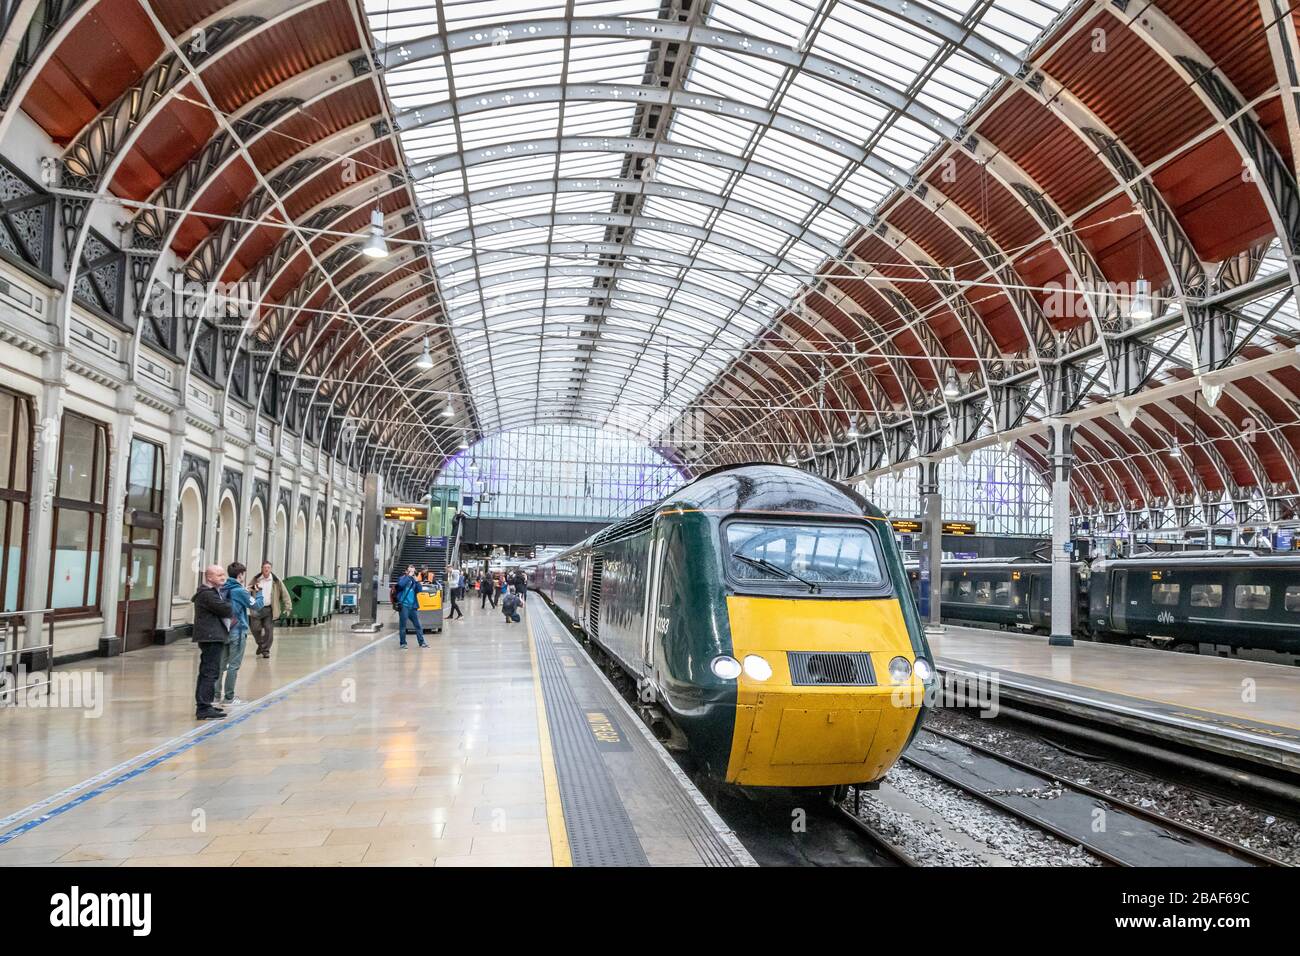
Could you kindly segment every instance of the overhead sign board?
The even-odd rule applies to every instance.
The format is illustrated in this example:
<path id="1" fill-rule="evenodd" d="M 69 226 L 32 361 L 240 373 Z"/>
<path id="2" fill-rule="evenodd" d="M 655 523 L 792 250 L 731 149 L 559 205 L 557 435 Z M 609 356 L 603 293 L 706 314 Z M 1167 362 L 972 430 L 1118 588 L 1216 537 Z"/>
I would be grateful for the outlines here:
<path id="1" fill-rule="evenodd" d="M 921 521 L 912 519 L 891 519 L 890 523 L 895 533 L 903 534 L 914 533 L 920 533 L 923 527 Z"/>
<path id="2" fill-rule="evenodd" d="M 384 508 L 384 518 L 390 520 L 396 520 L 412 522 L 428 520 L 428 508 L 423 506 L 393 506 Z"/>
<path id="3" fill-rule="evenodd" d="M 976 524 L 973 522 L 961 521 L 947 521 L 942 523 L 942 533 L 949 535 L 974 535 L 976 532 Z"/>

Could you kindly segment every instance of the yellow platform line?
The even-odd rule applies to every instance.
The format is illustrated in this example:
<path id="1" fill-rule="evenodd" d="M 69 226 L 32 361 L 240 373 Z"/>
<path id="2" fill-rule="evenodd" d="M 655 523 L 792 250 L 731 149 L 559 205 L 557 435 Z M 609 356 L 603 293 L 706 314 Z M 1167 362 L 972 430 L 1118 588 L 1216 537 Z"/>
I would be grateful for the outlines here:
<path id="1" fill-rule="evenodd" d="M 535 695 L 535 702 L 548 825 L 553 867 L 572 867 L 572 855 L 565 823 L 550 733 L 535 646 L 535 637 L 530 615 L 525 614 L 528 643 Z"/>

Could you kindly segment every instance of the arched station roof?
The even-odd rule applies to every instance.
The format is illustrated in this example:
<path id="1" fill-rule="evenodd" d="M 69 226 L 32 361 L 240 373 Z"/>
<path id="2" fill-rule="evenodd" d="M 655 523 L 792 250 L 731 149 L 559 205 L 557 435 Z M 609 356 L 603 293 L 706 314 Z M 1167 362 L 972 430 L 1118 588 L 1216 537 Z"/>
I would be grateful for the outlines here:
<path id="1" fill-rule="evenodd" d="M 1300 241 L 1296 22 L 1288 7 L 1260 0 L 789 0 L 565 0 L 522 4 L 500 0 L 27 0 L 8 5 L 1 52 L 0 153 L 27 145 L 33 126 L 52 142 L 61 280 L 134 333 L 133 368 L 161 356 L 283 425 L 356 452 L 357 463 L 426 477 L 465 439 L 537 421 L 570 421 L 634 431 L 694 472 L 731 460 L 794 460 L 846 480 L 999 441 L 1046 470 L 1048 418 L 1074 425 L 1074 506 L 1087 514 L 1150 511 L 1266 520 L 1295 514 L 1300 478 L 1295 244 Z M 249 282 L 256 321 L 189 319 L 168 300 L 177 275 L 198 284 Z M 370 259 L 361 249 L 377 208 L 389 255 Z M 130 276 L 118 310 L 104 291 L 113 274 Z M 116 237 L 95 226 L 103 204 L 115 207 Z"/>

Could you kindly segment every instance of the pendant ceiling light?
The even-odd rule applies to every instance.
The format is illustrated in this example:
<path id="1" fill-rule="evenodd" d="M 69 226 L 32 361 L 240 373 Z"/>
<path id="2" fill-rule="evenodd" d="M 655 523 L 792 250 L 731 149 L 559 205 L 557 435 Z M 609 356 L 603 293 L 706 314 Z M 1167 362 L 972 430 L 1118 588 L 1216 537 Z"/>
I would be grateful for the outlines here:
<path id="1" fill-rule="evenodd" d="M 944 385 L 943 392 L 944 397 L 949 400 L 954 400 L 960 397 L 961 393 L 961 384 L 955 371 L 950 371 Z"/>
<path id="2" fill-rule="evenodd" d="M 1130 305 L 1130 317 L 1135 320 L 1145 321 L 1154 317 L 1150 281 L 1140 276 L 1135 282 Z"/>
<path id="3" fill-rule="evenodd" d="M 417 366 L 422 369 L 432 369 L 434 364 L 431 353 L 429 338 L 425 337 L 423 345 L 423 349 L 421 357 L 417 361 Z"/>
<path id="4" fill-rule="evenodd" d="M 860 437 L 860 433 L 858 427 L 857 419 L 851 419 L 849 427 L 845 437 L 852 439 L 856 439 Z"/>
<path id="5" fill-rule="evenodd" d="M 383 258 L 388 256 L 389 252 L 384 235 L 384 228 L 383 215 L 379 207 L 371 211 L 370 224 L 366 240 L 362 250 L 364 254 L 372 258 Z"/>

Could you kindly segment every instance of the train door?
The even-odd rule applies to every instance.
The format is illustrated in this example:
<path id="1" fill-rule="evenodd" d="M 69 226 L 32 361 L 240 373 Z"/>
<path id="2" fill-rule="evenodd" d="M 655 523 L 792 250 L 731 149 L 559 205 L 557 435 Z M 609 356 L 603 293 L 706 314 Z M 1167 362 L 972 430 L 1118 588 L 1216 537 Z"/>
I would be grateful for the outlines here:
<path id="1" fill-rule="evenodd" d="M 646 605 L 644 619 L 642 658 L 644 665 L 644 672 L 648 677 L 653 671 L 655 648 L 655 641 L 659 617 L 659 597 L 666 541 L 660 529 L 656 528 L 652 535 L 649 559 L 649 576 L 646 586 Z"/>
<path id="2" fill-rule="evenodd" d="M 1112 573 L 1111 584 L 1111 630 L 1122 633 L 1127 630 L 1128 591 L 1128 571 L 1119 570 Z"/>

